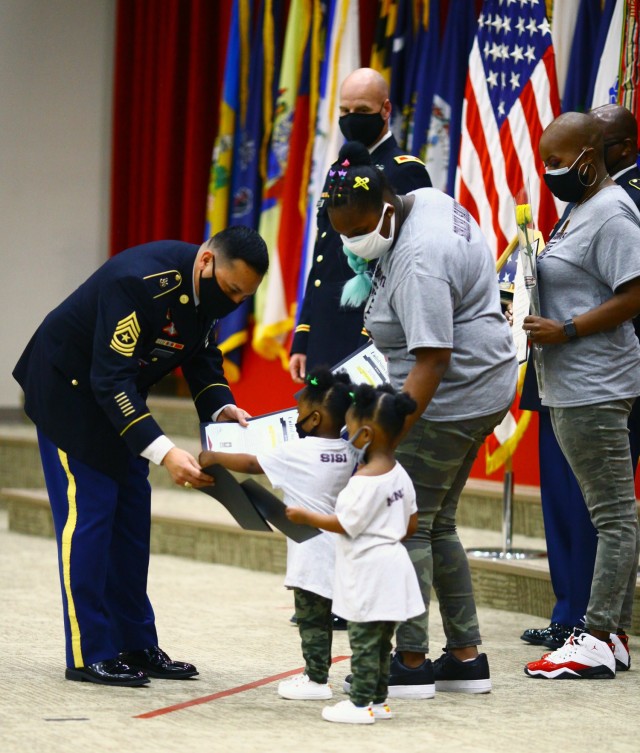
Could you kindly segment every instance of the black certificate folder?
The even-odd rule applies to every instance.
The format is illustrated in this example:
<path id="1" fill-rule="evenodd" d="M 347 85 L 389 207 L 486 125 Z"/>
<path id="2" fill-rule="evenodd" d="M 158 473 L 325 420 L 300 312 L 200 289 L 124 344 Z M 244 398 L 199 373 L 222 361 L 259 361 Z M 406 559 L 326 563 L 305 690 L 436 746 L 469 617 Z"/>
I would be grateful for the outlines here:
<path id="1" fill-rule="evenodd" d="M 246 530 L 269 532 L 273 532 L 265 519 L 256 508 L 234 476 L 221 465 L 216 464 L 202 470 L 207 474 L 215 478 L 215 485 L 200 488 L 199 490 L 221 503 L 231 514 L 242 528 Z"/>
<path id="2" fill-rule="evenodd" d="M 320 534 L 320 530 L 312 526 L 295 524 L 286 517 L 286 505 L 268 490 L 252 479 L 248 479 L 240 485 L 261 516 L 286 536 L 296 542 L 301 543 Z"/>

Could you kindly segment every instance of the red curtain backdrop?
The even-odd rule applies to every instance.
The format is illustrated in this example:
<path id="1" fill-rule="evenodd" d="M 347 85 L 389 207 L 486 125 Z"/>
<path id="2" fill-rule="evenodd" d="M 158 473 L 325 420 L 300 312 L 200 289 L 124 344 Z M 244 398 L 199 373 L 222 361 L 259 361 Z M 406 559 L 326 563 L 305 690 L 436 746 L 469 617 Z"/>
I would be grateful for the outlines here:
<path id="1" fill-rule="evenodd" d="M 117 12 L 112 163 L 111 254 L 131 246 L 153 240 L 172 238 L 198 243 L 202 241 L 209 169 L 216 128 L 230 17 L 231 3 L 205 0 L 118 0 Z"/>

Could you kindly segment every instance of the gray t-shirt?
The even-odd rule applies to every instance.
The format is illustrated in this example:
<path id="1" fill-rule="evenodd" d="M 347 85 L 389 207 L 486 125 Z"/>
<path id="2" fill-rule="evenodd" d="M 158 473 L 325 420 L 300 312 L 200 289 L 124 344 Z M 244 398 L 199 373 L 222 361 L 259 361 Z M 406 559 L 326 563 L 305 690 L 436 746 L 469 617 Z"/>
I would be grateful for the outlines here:
<path id="1" fill-rule="evenodd" d="M 601 190 L 584 204 L 573 209 L 566 233 L 556 233 L 538 259 L 538 270 L 541 311 L 543 317 L 562 321 L 582 314 L 606 302 L 622 284 L 640 276 L 640 214 L 624 190 L 618 186 L 611 186 Z M 545 393 L 543 404 L 554 407 L 578 406 L 640 396 L 640 345 L 630 320 L 615 328 L 561 344 L 543 346 Z"/>
<path id="2" fill-rule="evenodd" d="M 414 191 L 415 201 L 392 250 L 381 258 L 374 273 L 373 287 L 365 309 L 364 322 L 376 345 L 387 358 L 391 383 L 397 388 L 402 387 L 415 362 L 414 350 L 418 348 L 452 348 L 451 362 L 434 396 L 423 416 L 435 421 L 446 421 L 485 416 L 506 408 L 513 401 L 517 375 L 517 364 L 512 336 L 500 306 L 495 261 L 478 225 L 465 209 L 444 193 L 431 188 Z"/>

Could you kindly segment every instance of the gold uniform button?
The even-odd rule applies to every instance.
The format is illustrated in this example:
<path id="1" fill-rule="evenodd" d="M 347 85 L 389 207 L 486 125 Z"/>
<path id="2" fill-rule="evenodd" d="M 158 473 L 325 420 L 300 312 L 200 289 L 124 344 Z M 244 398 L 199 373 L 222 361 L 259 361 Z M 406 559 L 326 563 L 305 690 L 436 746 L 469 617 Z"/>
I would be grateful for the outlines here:
<path id="1" fill-rule="evenodd" d="M 321 281 L 320 279 L 316 279 L 314 282 L 314 286 L 316 287 L 320 287 L 321 283 Z"/>
<path id="2" fill-rule="evenodd" d="M 180 274 L 176 274 L 175 277 L 176 282 L 180 282 L 181 280 L 181 276 Z"/>
<path id="3" fill-rule="evenodd" d="M 322 254 L 321 254 L 317 256 L 316 260 L 318 263 L 322 262 L 324 257 L 323 256 Z"/>
<path id="4" fill-rule="evenodd" d="M 179 299 L 180 303 L 185 304 L 187 304 L 189 301 L 189 296 L 185 294 L 182 294 Z"/>
<path id="5" fill-rule="evenodd" d="M 153 357 L 152 360 L 154 362 L 155 362 L 159 359 L 157 357 Z"/>
<path id="6" fill-rule="evenodd" d="M 78 380 L 74 378 L 74 379 L 71 380 L 71 384 L 74 386 L 78 386 Z"/>
<path id="7" fill-rule="evenodd" d="M 325 231 L 321 234 L 321 238 L 324 238 L 327 234 L 327 232 Z"/>

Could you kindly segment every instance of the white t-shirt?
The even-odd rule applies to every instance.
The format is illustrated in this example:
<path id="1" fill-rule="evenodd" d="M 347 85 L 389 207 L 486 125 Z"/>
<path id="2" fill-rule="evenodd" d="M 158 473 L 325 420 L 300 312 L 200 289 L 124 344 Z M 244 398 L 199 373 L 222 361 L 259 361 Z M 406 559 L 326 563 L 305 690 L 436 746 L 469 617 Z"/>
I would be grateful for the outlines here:
<path id="1" fill-rule="evenodd" d="M 285 505 L 301 507 L 325 514 L 333 514 L 338 493 L 344 488 L 353 472 L 355 463 L 350 446 L 343 438 L 327 439 L 309 436 L 303 439 L 293 440 L 257 456 L 257 460 L 273 486 L 283 490 Z M 324 532 L 300 544 L 287 538 L 287 565 L 284 586 L 300 588 L 330 599 L 333 595 L 336 534 Z"/>
<path id="2" fill-rule="evenodd" d="M 358 622 L 381 621 L 402 621 L 426 612 L 416 573 L 407 551 L 401 541 L 406 535 L 410 515 L 417 511 L 415 490 L 410 478 L 404 468 L 397 461 L 393 469 L 379 476 L 354 475 L 349 481 L 345 489 L 339 494 L 335 511 L 346 533 L 338 535 L 336 555 L 336 572 L 333 602 L 334 613 L 350 621 Z"/>

